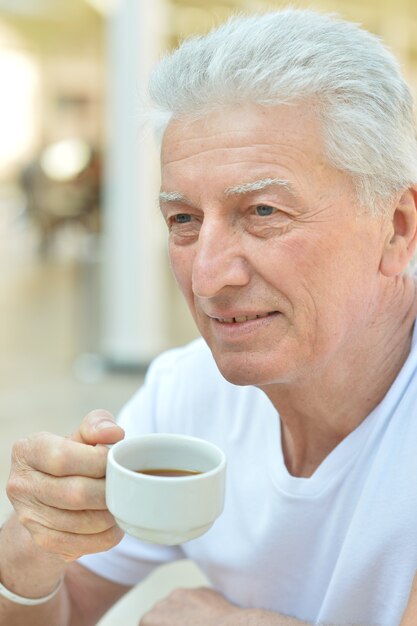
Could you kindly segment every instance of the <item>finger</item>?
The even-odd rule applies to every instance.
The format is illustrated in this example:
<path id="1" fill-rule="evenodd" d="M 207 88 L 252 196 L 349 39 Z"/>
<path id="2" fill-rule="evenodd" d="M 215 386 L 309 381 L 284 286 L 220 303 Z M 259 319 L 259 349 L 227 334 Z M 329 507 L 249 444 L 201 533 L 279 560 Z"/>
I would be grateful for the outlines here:
<path id="1" fill-rule="evenodd" d="M 37 433 L 14 444 L 12 457 L 16 471 L 24 471 L 34 469 L 55 476 L 64 476 L 79 475 L 97 478 L 105 476 L 108 450 L 105 446 L 89 446 L 81 444 L 66 438 L 49 433 Z"/>
<path id="2" fill-rule="evenodd" d="M 26 511 L 19 511 L 19 520 L 29 531 L 34 524 L 43 526 L 45 529 L 76 534 L 77 535 L 93 535 L 102 533 L 114 527 L 116 523 L 111 513 L 105 510 L 99 511 L 68 511 L 39 504 L 35 507 Z"/>
<path id="3" fill-rule="evenodd" d="M 98 553 L 108 550 L 116 545 L 120 542 L 124 535 L 123 531 L 116 525 L 104 532 L 93 535 L 80 535 L 75 533 L 58 531 L 47 529 L 40 524 L 33 522 L 30 532 L 35 543 L 44 551 L 58 555 L 68 562 L 75 560 L 86 554 Z"/>
<path id="4" fill-rule="evenodd" d="M 105 496 L 105 480 L 86 477 L 70 477 L 56 478 L 44 474 L 38 473 L 34 478 L 32 492 L 34 497 L 42 504 L 65 510 L 79 511 L 86 510 L 107 510 Z"/>
<path id="5" fill-rule="evenodd" d="M 117 425 L 111 413 L 103 409 L 98 409 L 92 411 L 85 416 L 80 425 L 78 430 L 71 435 L 71 440 L 92 445 L 101 444 L 112 444 L 124 438 L 124 432 L 122 428 Z"/>

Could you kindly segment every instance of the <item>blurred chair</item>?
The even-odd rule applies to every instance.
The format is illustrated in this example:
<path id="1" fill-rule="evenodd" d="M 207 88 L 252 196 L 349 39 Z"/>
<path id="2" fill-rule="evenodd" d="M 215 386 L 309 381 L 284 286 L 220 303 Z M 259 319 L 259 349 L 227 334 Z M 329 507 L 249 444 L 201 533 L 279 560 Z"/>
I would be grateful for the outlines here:
<path id="1" fill-rule="evenodd" d="M 27 215 L 32 220 L 39 232 L 40 238 L 39 252 L 44 256 L 49 254 L 56 232 L 66 223 L 79 224 L 88 232 L 98 232 L 100 225 L 101 160 L 97 151 L 80 138 L 73 138 L 47 145 L 34 160 L 25 167 L 21 173 L 21 184 L 25 194 Z"/>

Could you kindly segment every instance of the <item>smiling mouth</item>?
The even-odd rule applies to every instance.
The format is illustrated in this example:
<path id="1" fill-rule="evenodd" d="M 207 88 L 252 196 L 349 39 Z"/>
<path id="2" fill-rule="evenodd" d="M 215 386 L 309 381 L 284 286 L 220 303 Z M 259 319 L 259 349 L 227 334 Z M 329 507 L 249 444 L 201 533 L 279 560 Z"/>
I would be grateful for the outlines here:
<path id="1" fill-rule="evenodd" d="M 250 316 L 244 316 L 225 318 L 215 318 L 218 322 L 226 324 L 244 323 L 245 322 L 265 318 L 269 316 L 274 315 L 278 313 L 278 311 L 273 311 L 263 314 L 256 315 Z"/>

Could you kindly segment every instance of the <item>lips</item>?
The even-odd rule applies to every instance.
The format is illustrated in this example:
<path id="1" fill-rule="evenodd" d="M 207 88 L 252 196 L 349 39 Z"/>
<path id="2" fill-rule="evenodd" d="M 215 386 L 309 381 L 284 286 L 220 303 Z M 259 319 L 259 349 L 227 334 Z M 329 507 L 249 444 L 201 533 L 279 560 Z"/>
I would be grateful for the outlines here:
<path id="1" fill-rule="evenodd" d="M 250 315 L 243 315 L 232 317 L 215 317 L 216 320 L 221 323 L 228 324 L 242 323 L 258 319 L 265 318 L 271 315 L 274 315 L 278 311 L 273 311 L 265 313 Z"/>

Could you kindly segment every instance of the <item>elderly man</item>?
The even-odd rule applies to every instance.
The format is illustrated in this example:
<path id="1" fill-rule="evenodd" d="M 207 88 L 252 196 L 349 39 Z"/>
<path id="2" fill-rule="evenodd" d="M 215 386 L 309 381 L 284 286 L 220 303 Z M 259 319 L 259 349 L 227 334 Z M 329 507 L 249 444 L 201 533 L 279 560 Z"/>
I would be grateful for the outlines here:
<path id="1" fill-rule="evenodd" d="M 15 444 L 8 492 L 16 511 L 0 533 L 1 625 L 92 625 L 118 598 L 159 564 L 188 556 L 200 565 L 214 588 L 176 592 L 142 618 L 140 626 L 292 626 L 312 624 L 399 626 L 417 624 L 417 598 L 410 592 L 417 565 L 417 338 L 413 330 L 417 309 L 416 285 L 409 267 L 417 242 L 417 153 L 411 96 L 391 55 L 375 37 L 349 23 L 308 11 L 288 10 L 255 17 L 237 18 L 206 36 L 186 42 L 156 68 L 150 86 L 163 138 L 161 208 L 169 233 L 169 252 L 173 271 L 203 338 L 159 357 L 150 369 L 144 386 L 123 411 L 117 426 L 103 410 L 88 415 L 71 439 L 42 433 Z M 105 447 L 93 445 L 153 431 L 179 432 L 203 437 L 222 446 L 229 460 L 225 512 L 207 534 L 180 547 L 153 546 L 121 534 L 104 504 Z"/>

